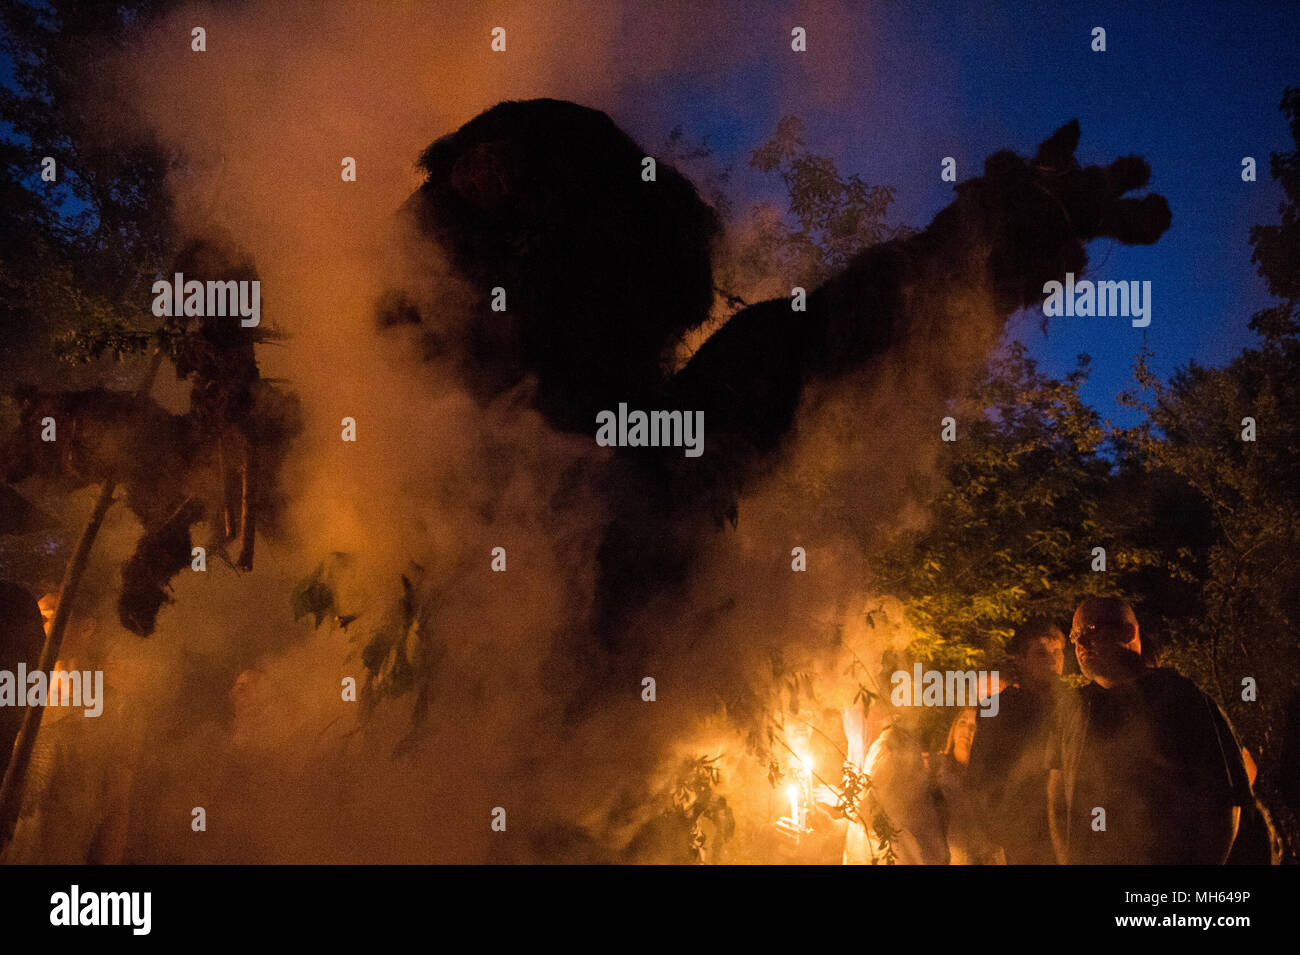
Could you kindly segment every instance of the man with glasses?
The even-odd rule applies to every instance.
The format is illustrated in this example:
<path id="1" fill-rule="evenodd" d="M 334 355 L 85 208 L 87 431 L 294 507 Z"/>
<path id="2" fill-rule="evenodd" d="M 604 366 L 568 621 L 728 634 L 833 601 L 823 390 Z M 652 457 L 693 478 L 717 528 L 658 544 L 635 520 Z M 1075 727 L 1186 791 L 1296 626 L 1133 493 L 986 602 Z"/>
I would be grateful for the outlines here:
<path id="1" fill-rule="evenodd" d="M 1048 749 L 1048 795 L 1052 842 L 1061 864 L 1221 864 L 1226 858 L 1235 837 L 1242 807 L 1253 799 L 1234 733 L 1218 706 L 1189 681 L 1173 670 L 1144 666 L 1138 622 L 1129 604 L 1118 598 L 1089 597 L 1077 608 L 1070 637 L 1081 671 L 1093 682 L 1066 695 Z"/>

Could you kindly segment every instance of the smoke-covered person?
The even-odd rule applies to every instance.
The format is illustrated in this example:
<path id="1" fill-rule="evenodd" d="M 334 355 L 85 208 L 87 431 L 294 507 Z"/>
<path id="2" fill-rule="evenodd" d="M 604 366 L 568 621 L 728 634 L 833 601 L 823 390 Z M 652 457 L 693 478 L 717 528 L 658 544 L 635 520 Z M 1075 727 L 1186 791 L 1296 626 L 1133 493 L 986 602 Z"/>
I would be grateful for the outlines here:
<path id="1" fill-rule="evenodd" d="M 945 865 L 950 861 L 940 806 L 940 799 L 927 764 L 919 732 L 919 708 L 890 706 L 889 721 L 867 751 L 862 771 L 870 783 L 848 828 L 844 857 L 845 864 L 884 864 L 892 854 L 894 863 L 912 865 Z"/>
<path id="2" fill-rule="evenodd" d="M 1048 774 L 1042 763 L 1052 726 L 1052 717 L 1062 692 L 1065 635 L 1052 621 L 1036 617 L 1017 627 L 1010 644 L 1016 683 L 1000 692 L 997 715 L 980 721 L 980 730 L 972 746 L 969 777 L 981 800 L 991 836 L 1003 848 L 1007 864 L 1048 865 L 1056 862 L 1050 835 L 1046 797 Z"/>
<path id="3" fill-rule="evenodd" d="M 944 825 L 951 865 L 977 865 L 1000 864 L 1004 855 L 990 837 L 984 808 L 972 784 L 970 769 L 972 745 L 983 730 L 978 725 L 975 707 L 964 707 L 959 710 L 950 726 L 943 753 L 935 760 L 934 775 L 937 788 L 942 800 Z"/>
<path id="4" fill-rule="evenodd" d="M 1138 622 L 1130 605 L 1120 598 L 1085 598 L 1075 613 L 1070 636 L 1081 670 L 1092 682 L 1064 696 L 1048 748 L 1049 820 L 1056 855 L 1061 864 L 1221 864 L 1227 858 L 1236 834 L 1242 808 L 1252 800 L 1251 787 L 1234 732 L 1219 707 L 1187 679 L 1171 669 L 1144 666 Z"/>
<path id="5" fill-rule="evenodd" d="M 105 708 L 97 621 L 92 617 L 72 617 L 52 673 L 80 673 L 81 698 L 62 696 L 64 685 L 50 677 L 40 729 L 31 754 L 23 800 L 12 839 L 3 856 L 5 864 L 115 864 L 123 862 L 135 759 L 133 730 L 138 726 L 117 702 Z M 51 592 L 42 597 L 38 605 L 47 633 L 59 605 L 59 593 Z M 96 671 L 102 676 L 93 707 L 87 692 Z M 26 664 L 35 671 L 40 650 Z"/>
<path id="6" fill-rule="evenodd" d="M 44 644 L 43 611 L 34 597 L 21 586 L 0 580 L 0 671 L 16 674 L 20 662 L 33 671 L 37 668 Z M 0 703 L 0 779 L 4 777 L 26 710 L 22 707 Z M 14 693 L 26 692 L 26 688 L 14 686 Z"/>

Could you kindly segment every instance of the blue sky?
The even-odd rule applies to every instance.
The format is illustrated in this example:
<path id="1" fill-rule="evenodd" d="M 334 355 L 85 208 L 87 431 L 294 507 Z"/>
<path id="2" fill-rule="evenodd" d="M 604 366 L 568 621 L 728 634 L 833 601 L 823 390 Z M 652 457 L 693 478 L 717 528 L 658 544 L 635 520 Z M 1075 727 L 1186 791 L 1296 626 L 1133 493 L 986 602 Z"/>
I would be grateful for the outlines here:
<path id="1" fill-rule="evenodd" d="M 1020 315 L 1011 326 L 1047 371 L 1063 375 L 1082 351 L 1094 358 L 1085 398 L 1115 422 L 1132 423 L 1133 413 L 1115 406 L 1115 396 L 1131 384 L 1132 361 L 1145 339 L 1162 376 L 1190 360 L 1222 364 L 1255 340 L 1246 323 L 1270 299 L 1250 260 L 1249 226 L 1276 221 L 1282 193 L 1268 173 L 1268 154 L 1292 147 L 1279 102 L 1286 85 L 1300 86 L 1300 3 L 1118 3 L 1049 5 L 1015 3 L 853 4 L 835 39 L 841 95 L 801 97 L 776 50 L 761 50 L 730 68 L 682 72 L 665 90 L 662 77 L 629 86 L 626 95 L 647 104 L 638 120 L 665 131 L 680 123 L 691 139 L 706 138 L 724 164 L 733 166 L 736 191 L 745 198 L 781 199 L 779 185 L 747 170 L 748 153 L 772 132 L 775 117 L 793 112 L 804 120 L 808 148 L 835 158 L 843 174 L 857 172 L 868 182 L 897 186 L 894 220 L 922 226 L 951 199 L 951 185 L 939 181 L 940 157 L 954 156 L 961 177 L 979 174 L 984 158 L 1003 147 L 1031 155 L 1037 143 L 1069 119 L 1078 117 L 1083 131 L 1078 156 L 1086 164 L 1137 152 L 1153 166 L 1152 189 L 1167 196 L 1174 216 L 1171 228 L 1154 247 L 1126 247 L 1105 239 L 1090 245 L 1091 279 L 1152 280 L 1153 322 L 1143 331 L 1122 318 L 1063 318 L 1041 333 L 1038 315 Z M 1239 173 L 1244 155 L 1256 158 L 1258 181 L 1244 184 Z M 1107 29 L 1107 52 L 1090 50 L 1092 27 Z M 812 31 L 807 56 L 815 56 L 821 37 Z"/>
<path id="2" fill-rule="evenodd" d="M 1249 226 L 1277 221 L 1281 191 L 1268 175 L 1268 153 L 1292 148 L 1278 103 L 1287 84 L 1300 86 L 1300 2 L 939 3 L 756 4 L 748 18 L 726 10 L 691 34 L 730 24 L 733 34 L 712 48 L 707 36 L 689 41 L 695 48 L 669 71 L 629 69 L 619 82 L 621 102 L 639 104 L 617 116 L 651 149 L 679 124 L 692 141 L 705 138 L 733 173 L 733 194 L 742 210 L 754 199 L 783 200 L 779 183 L 747 168 L 748 153 L 770 135 L 780 115 L 796 114 L 804 121 L 807 147 L 836 159 L 841 172 L 897 188 L 892 220 L 922 227 L 951 199 L 952 185 L 939 181 L 940 158 L 953 155 L 961 178 L 978 175 L 985 157 L 1007 146 L 1027 155 L 1058 126 L 1076 116 L 1082 125 L 1081 162 L 1107 162 L 1128 152 L 1143 155 L 1153 167 L 1152 188 L 1169 198 L 1174 224 L 1154 247 L 1126 247 L 1104 239 L 1090 246 L 1091 279 L 1151 280 L 1153 309 L 1150 328 L 1134 329 L 1124 318 L 1062 318 L 1041 333 L 1038 314 L 1019 316 L 1010 327 L 1051 374 L 1064 375 L 1081 351 L 1094 357 L 1084 397 L 1116 422 L 1132 423 L 1135 414 L 1115 405 L 1115 396 L 1130 385 L 1133 358 L 1145 341 L 1162 376 L 1191 359 L 1210 364 L 1224 363 L 1254 340 L 1248 317 L 1270 301 L 1250 259 Z M 663 29 L 666 18 L 689 18 L 689 7 L 670 6 L 628 17 L 628 31 Z M 809 24 L 808 53 L 790 53 L 789 25 Z M 1240 181 L 1241 157 L 1254 156 L 1260 177 L 1254 184 Z M 1095 25 L 1107 30 L 1107 52 L 1090 50 Z M 628 35 L 630 52 L 654 38 Z M 10 65 L 0 56 L 0 81 L 10 82 Z"/>

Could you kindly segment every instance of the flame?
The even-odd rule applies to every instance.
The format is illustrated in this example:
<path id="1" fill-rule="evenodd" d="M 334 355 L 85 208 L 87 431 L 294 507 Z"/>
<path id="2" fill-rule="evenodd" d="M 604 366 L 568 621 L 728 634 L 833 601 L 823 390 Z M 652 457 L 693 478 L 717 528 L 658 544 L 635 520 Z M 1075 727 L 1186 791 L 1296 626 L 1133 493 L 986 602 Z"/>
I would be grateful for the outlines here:
<path id="1" fill-rule="evenodd" d="M 787 793 L 791 807 L 790 818 L 797 826 L 800 821 L 801 788 L 796 783 L 792 783 L 787 786 Z"/>

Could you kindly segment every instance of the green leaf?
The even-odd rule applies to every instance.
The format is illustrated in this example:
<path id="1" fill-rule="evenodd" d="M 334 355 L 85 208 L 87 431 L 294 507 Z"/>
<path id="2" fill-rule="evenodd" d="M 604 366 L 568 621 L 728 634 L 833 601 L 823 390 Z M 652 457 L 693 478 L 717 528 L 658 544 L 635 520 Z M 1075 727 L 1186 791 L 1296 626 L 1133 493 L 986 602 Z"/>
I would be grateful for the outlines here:
<path id="1" fill-rule="evenodd" d="M 323 561 L 309 576 L 298 582 L 293 589 L 291 596 L 292 610 L 295 622 L 310 614 L 315 618 L 313 628 L 318 628 L 326 616 L 334 615 L 337 611 L 333 591 L 323 580 L 325 566 Z"/>

